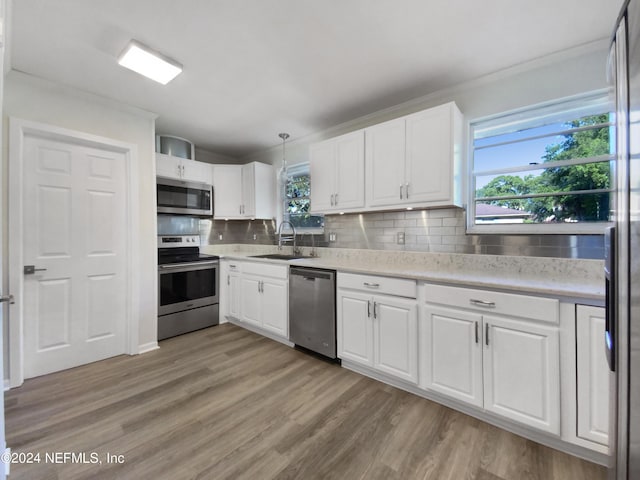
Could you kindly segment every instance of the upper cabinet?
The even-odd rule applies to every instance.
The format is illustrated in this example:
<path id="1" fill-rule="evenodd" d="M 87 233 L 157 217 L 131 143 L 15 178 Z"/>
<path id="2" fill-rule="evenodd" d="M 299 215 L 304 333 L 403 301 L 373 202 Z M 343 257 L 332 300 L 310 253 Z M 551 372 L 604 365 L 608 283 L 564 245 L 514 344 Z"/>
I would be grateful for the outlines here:
<path id="1" fill-rule="evenodd" d="M 274 217 L 275 181 L 272 166 L 257 162 L 253 162 L 245 165 L 213 165 L 214 204 L 214 219 L 269 219 Z"/>
<path id="2" fill-rule="evenodd" d="M 389 210 L 401 208 L 419 208 L 453 206 L 462 206 L 462 155 L 463 117 L 454 102 L 446 104 L 409 115 L 315 144 L 310 147 L 311 177 L 311 208 L 314 213 L 329 213 Z"/>
<path id="3" fill-rule="evenodd" d="M 201 182 L 210 184 L 212 179 L 212 164 L 182 158 L 160 153 L 156 153 L 156 175 L 160 177 L 170 178 L 174 179 Z"/>
<path id="4" fill-rule="evenodd" d="M 415 207 L 462 206 L 462 143 L 463 117 L 454 102 L 444 105 L 426 110 L 365 129 L 366 145 L 366 206 L 379 211 L 383 207 Z"/>
<path id="5" fill-rule="evenodd" d="M 364 131 L 360 130 L 349 134 L 327 140 L 311 146 L 310 150 L 311 197 L 311 206 L 312 212 L 327 213 L 354 210 L 361 210 L 364 206 Z"/>

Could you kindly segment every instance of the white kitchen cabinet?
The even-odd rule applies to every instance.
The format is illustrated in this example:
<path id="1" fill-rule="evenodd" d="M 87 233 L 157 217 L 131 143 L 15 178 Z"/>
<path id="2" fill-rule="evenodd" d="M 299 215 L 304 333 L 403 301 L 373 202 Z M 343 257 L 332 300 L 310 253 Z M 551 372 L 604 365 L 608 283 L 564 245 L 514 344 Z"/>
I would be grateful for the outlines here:
<path id="1" fill-rule="evenodd" d="M 366 146 L 365 150 L 366 192 L 366 208 L 375 210 L 390 207 L 462 206 L 462 140 L 463 124 L 462 115 L 455 104 L 452 102 L 447 104 L 370 127 L 365 130 Z"/>
<path id="2" fill-rule="evenodd" d="M 485 409 L 499 415 L 556 435 L 560 435 L 559 301 L 551 299 L 464 288 L 425 284 L 423 297 L 425 301 L 421 315 L 421 379 L 420 386 Z"/>
<path id="3" fill-rule="evenodd" d="M 256 162 L 252 162 L 245 165 L 213 165 L 214 204 L 214 219 L 270 219 L 274 217 L 275 195 L 275 179 L 271 165 Z"/>
<path id="4" fill-rule="evenodd" d="M 283 338 L 288 338 L 288 267 L 284 265 L 269 264 L 258 262 L 242 262 L 242 272 L 238 277 L 239 292 L 236 300 L 240 314 L 232 316 L 251 326 L 260 328 Z"/>
<path id="5" fill-rule="evenodd" d="M 577 436 L 583 439 L 607 446 L 608 442 L 609 416 L 609 379 L 610 375 L 604 347 L 605 313 L 605 308 L 576 305 L 576 362 L 577 368 Z"/>
<path id="6" fill-rule="evenodd" d="M 339 358 L 352 361 L 367 366 L 373 366 L 373 325 L 371 321 L 371 295 L 339 289 L 337 294 L 338 298 L 337 304 L 338 308 L 337 319 L 338 329 L 337 345 Z"/>
<path id="7" fill-rule="evenodd" d="M 338 313 L 337 317 L 338 333 L 338 358 L 368 367 L 411 383 L 416 384 L 418 367 L 417 350 L 417 303 L 415 298 L 406 298 L 386 294 L 390 291 L 385 289 L 387 279 L 383 277 L 338 273 Z M 405 288 L 407 292 L 415 291 L 415 281 L 391 279 L 391 288 Z"/>
<path id="8" fill-rule="evenodd" d="M 214 200 L 214 219 L 237 218 L 241 218 L 242 192 L 242 168 L 238 165 L 213 165 L 213 172 Z"/>
<path id="9" fill-rule="evenodd" d="M 364 129 L 344 135 L 310 146 L 310 175 L 312 179 L 311 190 L 311 207 L 313 213 L 327 213 L 348 211 L 364 207 Z"/>
<path id="10" fill-rule="evenodd" d="M 448 307 L 425 304 L 423 311 L 423 321 L 422 334 L 424 338 L 422 353 L 423 357 L 420 384 L 424 388 L 429 389 L 480 407 L 483 407 L 483 398 L 482 359 L 483 349 L 480 337 L 482 325 L 482 314 L 464 311 Z"/>
<path id="11" fill-rule="evenodd" d="M 560 409 L 559 332 L 555 327 L 501 317 L 484 315 L 484 351 L 483 360 L 484 382 L 484 408 L 503 416 L 554 434 L 560 434 Z"/>
<path id="12" fill-rule="evenodd" d="M 374 354 L 374 368 L 414 384 L 418 383 L 417 330 L 417 305 L 415 300 L 378 295 L 373 298 Z"/>
<path id="13" fill-rule="evenodd" d="M 156 153 L 156 176 L 188 181 L 193 181 L 212 184 L 212 165 L 207 163 L 197 161 L 173 156 L 160 153 Z"/>
<path id="14" fill-rule="evenodd" d="M 223 259 L 220 262 L 220 286 L 219 284 L 220 319 L 221 323 L 227 322 L 228 317 L 240 318 L 240 283 L 239 285 L 241 267 L 240 262 Z"/>

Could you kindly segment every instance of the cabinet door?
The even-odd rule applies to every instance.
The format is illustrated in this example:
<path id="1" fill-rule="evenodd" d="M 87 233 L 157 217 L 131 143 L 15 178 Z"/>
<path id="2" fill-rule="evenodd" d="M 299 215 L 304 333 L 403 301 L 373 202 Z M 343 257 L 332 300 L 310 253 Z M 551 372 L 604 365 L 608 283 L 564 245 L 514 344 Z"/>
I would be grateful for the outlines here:
<path id="1" fill-rule="evenodd" d="M 482 326 L 482 315 L 451 308 L 425 304 L 421 320 L 422 352 L 420 372 L 421 376 L 420 383 L 422 388 L 429 389 L 471 404 L 482 407 L 483 402 L 482 355 L 481 330 Z"/>
<path id="2" fill-rule="evenodd" d="M 156 153 L 156 176 L 175 179 L 181 179 L 181 169 L 182 159 L 168 155 L 160 153 Z"/>
<path id="3" fill-rule="evenodd" d="M 337 342 L 339 358 L 369 366 L 373 366 L 373 329 L 371 316 L 372 301 L 370 296 L 353 292 L 338 290 L 337 320 L 338 334 Z"/>
<path id="4" fill-rule="evenodd" d="M 241 307 L 241 277 L 237 274 L 229 272 L 228 276 L 227 309 L 227 315 L 234 318 L 239 319 L 241 318 L 240 305 Z"/>
<path id="5" fill-rule="evenodd" d="M 365 129 L 366 146 L 365 150 L 366 166 L 366 205 L 373 206 L 397 205 L 405 202 L 404 196 L 405 178 L 405 119 L 401 118 Z"/>
<path id="6" fill-rule="evenodd" d="M 256 210 L 255 199 L 255 175 L 254 164 L 250 163 L 251 164 L 242 165 L 242 215 L 246 217 L 255 217 Z"/>
<path id="7" fill-rule="evenodd" d="M 287 339 L 288 337 L 288 287 L 287 282 L 267 279 L 263 279 L 262 298 L 262 327 Z"/>
<path id="8" fill-rule="evenodd" d="M 241 310 L 241 320 L 250 324 L 257 326 L 261 326 L 261 301 L 262 295 L 260 291 L 260 279 L 253 277 L 242 276 L 240 280 L 240 294 L 242 299 Z"/>
<path id="9" fill-rule="evenodd" d="M 364 174 L 365 170 L 364 161 L 364 130 L 360 130 L 347 135 L 342 136 L 335 139 L 335 150 L 337 171 L 336 174 L 335 207 L 340 211 L 351 209 L 364 207 L 365 201 L 365 183 Z M 315 180 L 312 176 L 312 185 Z"/>
<path id="10" fill-rule="evenodd" d="M 242 167 L 239 165 L 214 165 L 213 172 L 214 198 L 214 219 L 241 218 L 242 188 Z"/>
<path id="11" fill-rule="evenodd" d="M 576 312 L 576 344 L 577 366 L 577 436 L 604 445 L 608 445 L 609 414 L 609 379 L 610 375 L 604 347 L 605 311 L 601 308 L 578 305 Z"/>
<path id="12" fill-rule="evenodd" d="M 486 409 L 501 415 L 553 434 L 560 434 L 559 361 L 559 333 L 557 327 L 549 327 L 530 322 L 520 321 L 486 315 L 482 317 L 484 322 L 484 352 L 483 356 L 484 376 L 484 404 Z"/>
<path id="13" fill-rule="evenodd" d="M 411 383 L 417 384 L 417 369 L 418 365 L 417 352 L 418 333 L 417 328 L 417 302 L 412 300 L 388 297 L 377 296 L 373 299 L 374 351 L 374 367 L 379 370 Z"/>
<path id="14" fill-rule="evenodd" d="M 212 165 L 207 163 L 193 160 L 183 160 L 182 164 L 183 166 L 183 180 L 195 181 L 210 184 L 212 183 Z"/>
<path id="15" fill-rule="evenodd" d="M 312 145 L 310 148 L 310 167 L 311 189 L 311 208 L 314 213 L 321 213 L 334 211 L 334 196 L 337 191 L 335 181 L 336 171 L 335 148 L 335 141 L 332 139 L 327 141 Z"/>
<path id="16" fill-rule="evenodd" d="M 421 202 L 433 202 L 452 203 L 453 171 L 453 152 L 451 104 L 447 104 L 408 116 L 406 120 L 407 147 L 406 158 L 406 194 L 409 203 Z"/>

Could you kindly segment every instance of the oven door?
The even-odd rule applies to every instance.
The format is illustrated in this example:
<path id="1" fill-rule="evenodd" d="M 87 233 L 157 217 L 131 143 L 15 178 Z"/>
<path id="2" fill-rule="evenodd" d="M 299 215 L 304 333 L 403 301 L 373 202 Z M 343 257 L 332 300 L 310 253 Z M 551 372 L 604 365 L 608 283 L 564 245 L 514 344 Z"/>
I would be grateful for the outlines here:
<path id="1" fill-rule="evenodd" d="M 157 178 L 157 213 L 180 214 L 207 216 L 213 216 L 212 193 L 212 186 L 208 184 L 195 182 L 188 182 L 177 180 Z"/>
<path id="2" fill-rule="evenodd" d="M 160 265 L 158 285 L 159 291 L 159 304 L 158 315 L 160 316 L 218 303 L 219 260 L 177 264 Z"/>

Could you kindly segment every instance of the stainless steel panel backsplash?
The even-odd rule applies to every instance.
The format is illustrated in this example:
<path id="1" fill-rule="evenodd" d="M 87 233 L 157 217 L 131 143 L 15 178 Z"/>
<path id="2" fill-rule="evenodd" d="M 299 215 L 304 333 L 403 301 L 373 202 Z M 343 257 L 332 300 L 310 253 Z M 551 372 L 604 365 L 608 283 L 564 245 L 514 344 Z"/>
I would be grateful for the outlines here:
<path id="1" fill-rule="evenodd" d="M 466 235 L 464 209 L 451 208 L 431 210 L 335 215 L 325 216 L 325 234 L 320 238 L 314 237 L 315 246 L 324 247 L 409 251 L 505 255 L 594 259 L 604 259 L 604 240 L 602 235 Z M 240 221 L 204 220 L 200 222 L 202 244 L 223 244 L 234 243 L 257 244 L 277 244 L 275 221 Z M 311 235 L 301 235 L 298 239 L 298 245 L 311 246 Z M 399 232 L 404 233 L 404 245 L 397 244 Z M 335 234 L 336 241 L 329 242 L 329 234 Z"/>

